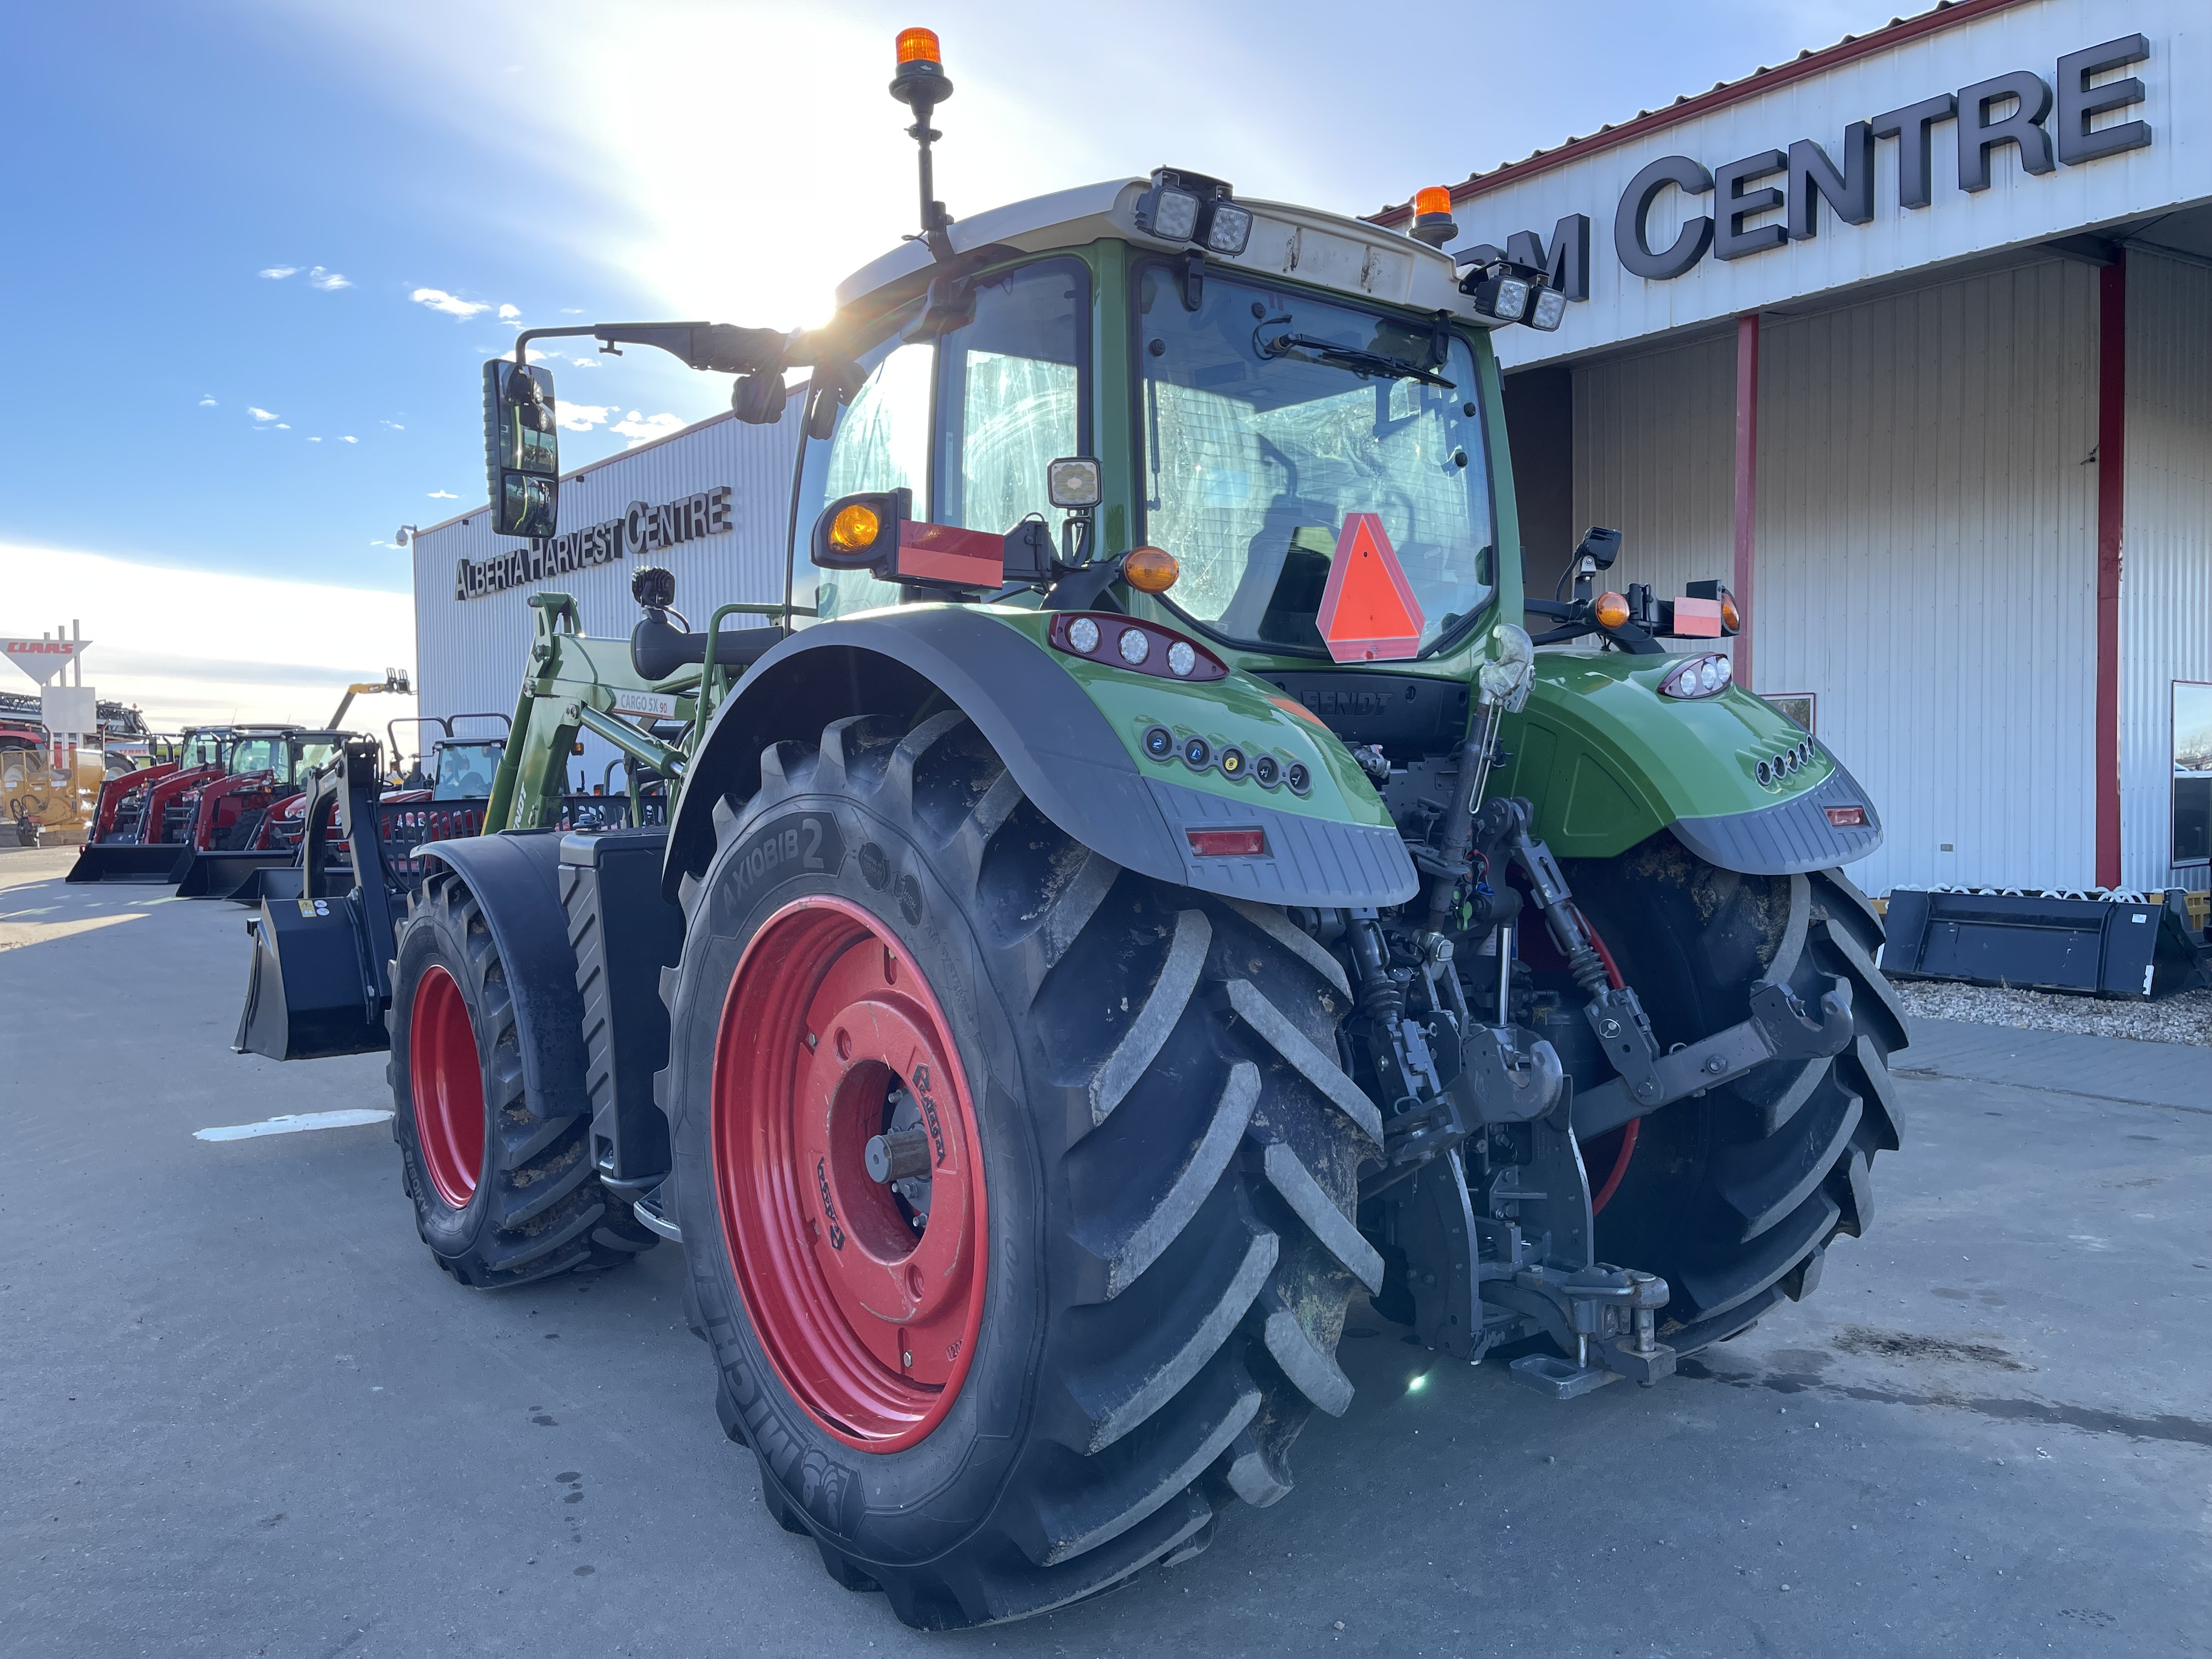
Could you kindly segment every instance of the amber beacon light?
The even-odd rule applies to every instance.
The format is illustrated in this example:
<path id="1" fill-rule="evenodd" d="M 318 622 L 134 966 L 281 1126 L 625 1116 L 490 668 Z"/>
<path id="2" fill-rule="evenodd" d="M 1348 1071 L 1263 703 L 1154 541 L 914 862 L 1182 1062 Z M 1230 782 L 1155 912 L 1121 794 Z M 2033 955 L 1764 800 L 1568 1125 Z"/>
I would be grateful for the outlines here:
<path id="1" fill-rule="evenodd" d="M 1414 196 L 1414 219 L 1408 234 L 1416 240 L 1439 249 L 1457 235 L 1457 227 L 1452 215 L 1452 200 L 1449 188 L 1438 185 L 1421 188 Z"/>
<path id="2" fill-rule="evenodd" d="M 909 27 L 900 31 L 896 37 L 896 61 L 900 67 L 916 61 L 941 66 L 942 61 L 939 38 L 934 31 L 925 27 Z"/>

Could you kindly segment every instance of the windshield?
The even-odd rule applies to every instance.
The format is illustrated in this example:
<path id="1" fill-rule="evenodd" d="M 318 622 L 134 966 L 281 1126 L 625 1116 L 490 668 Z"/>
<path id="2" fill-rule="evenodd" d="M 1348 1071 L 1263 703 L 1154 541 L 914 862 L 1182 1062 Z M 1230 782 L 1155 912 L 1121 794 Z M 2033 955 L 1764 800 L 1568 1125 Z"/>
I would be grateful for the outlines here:
<path id="1" fill-rule="evenodd" d="M 436 750 L 436 775 L 433 787 L 434 799 L 487 798 L 505 745 L 501 739 L 473 742 L 451 742 L 440 744 Z"/>
<path id="2" fill-rule="evenodd" d="M 295 745 L 295 756 L 293 772 L 285 781 L 302 781 L 311 772 L 326 763 L 337 755 L 338 745 L 334 742 L 306 742 Z"/>
<path id="3" fill-rule="evenodd" d="M 257 771 L 275 771 L 281 763 L 283 739 L 276 738 L 255 738 L 240 740 L 232 750 L 228 769 L 233 776 Z"/>
<path id="4" fill-rule="evenodd" d="M 1178 272 L 1152 266 L 1141 276 L 1138 357 L 1144 374 L 1146 538 L 1173 553 L 1182 568 L 1170 602 L 1194 621 L 1234 641 L 1302 651 L 1325 649 L 1316 618 L 1346 514 L 1376 514 L 1422 611 L 1422 649 L 1490 601 L 1493 528 L 1474 356 L 1464 338 L 1453 332 L 1440 355 L 1425 325 L 1206 275 L 1200 308 L 1187 309 Z"/>

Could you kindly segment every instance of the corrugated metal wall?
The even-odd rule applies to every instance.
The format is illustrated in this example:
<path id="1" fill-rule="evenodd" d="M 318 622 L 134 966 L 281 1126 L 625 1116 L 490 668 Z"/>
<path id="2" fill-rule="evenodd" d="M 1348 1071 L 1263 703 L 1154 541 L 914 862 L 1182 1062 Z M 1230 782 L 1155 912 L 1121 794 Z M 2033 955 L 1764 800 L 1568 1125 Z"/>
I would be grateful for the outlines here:
<path id="1" fill-rule="evenodd" d="M 1757 689 L 1817 696 L 1819 735 L 1867 786 L 1887 825 L 1885 848 L 1851 872 L 1869 891 L 1932 883 L 2081 884 L 2094 877 L 2094 821 L 2087 786 L 2093 751 L 2094 497 L 2095 274 L 2088 266 L 2051 260 L 1805 317 L 1769 319 L 1761 337 Z M 1671 593 L 1686 579 L 1728 574 L 1731 557 L 1734 339 L 1725 336 L 1576 370 L 1577 520 L 1620 526 L 1627 538 L 1616 581 L 1650 580 Z"/>
<path id="2" fill-rule="evenodd" d="M 1662 595 L 1679 595 L 1688 580 L 1729 578 L 1733 556 L 1733 433 L 1735 344 L 1731 331 L 1678 346 L 1575 368 L 1572 395 L 1576 533 L 1595 524 L 1622 530 L 1623 552 L 1607 585 L 1649 582 Z"/>
<path id="3" fill-rule="evenodd" d="M 788 414 L 778 425 L 750 427 L 725 414 L 568 476 L 561 485 L 561 525 L 565 532 L 620 517 L 633 501 L 658 505 L 720 486 L 731 486 L 731 530 L 650 554 L 676 576 L 678 608 L 700 629 L 718 603 L 781 600 L 799 422 Z M 491 534 L 488 509 L 419 533 L 413 544 L 418 685 L 421 714 L 514 709 L 532 634 L 531 592 L 551 588 L 576 597 L 587 633 L 626 637 L 638 614 L 628 586 L 640 559 L 625 558 L 483 597 L 456 600 L 454 574 L 459 559 L 485 560 L 525 544 Z M 586 738 L 587 754 L 572 765 L 596 783 L 615 751 L 595 738 Z"/>
<path id="4" fill-rule="evenodd" d="M 2212 269 L 2132 248 L 2127 253 L 2126 483 L 2122 559 L 2122 730 L 2123 881 L 2130 887 L 2206 886 L 2207 866 L 2171 867 L 2172 685 L 2174 679 L 2212 681 Z"/>

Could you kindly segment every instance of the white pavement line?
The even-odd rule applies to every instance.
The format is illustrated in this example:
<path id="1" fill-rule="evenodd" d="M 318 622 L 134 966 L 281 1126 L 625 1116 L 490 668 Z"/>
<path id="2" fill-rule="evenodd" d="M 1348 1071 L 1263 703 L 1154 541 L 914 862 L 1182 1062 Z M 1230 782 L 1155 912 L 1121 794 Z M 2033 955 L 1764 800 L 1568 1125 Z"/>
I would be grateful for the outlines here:
<path id="1" fill-rule="evenodd" d="M 362 1126 L 386 1121 L 394 1115 L 392 1109 L 355 1109 L 302 1115 L 286 1115 L 256 1123 L 204 1128 L 196 1132 L 193 1138 L 206 1141 L 227 1141 L 312 1130 Z"/>

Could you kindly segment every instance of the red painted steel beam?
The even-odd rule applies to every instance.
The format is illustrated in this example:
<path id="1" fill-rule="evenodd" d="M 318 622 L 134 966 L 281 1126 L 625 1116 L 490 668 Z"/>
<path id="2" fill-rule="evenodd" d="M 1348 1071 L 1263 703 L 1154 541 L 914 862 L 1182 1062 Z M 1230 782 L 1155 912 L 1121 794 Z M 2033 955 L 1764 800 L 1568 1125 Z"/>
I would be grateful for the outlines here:
<path id="1" fill-rule="evenodd" d="M 1740 631 L 1735 639 L 1732 664 L 1735 683 L 1753 690 L 1753 639 L 1754 617 L 1756 483 L 1759 321 L 1756 313 L 1738 317 L 1734 438 L 1734 533 L 1731 586 L 1741 617 Z"/>
<path id="2" fill-rule="evenodd" d="M 2120 593 L 2125 477 L 2125 251 L 2100 271 L 2097 477 L 2094 805 L 2096 881 L 2102 888 L 2118 888 L 2122 874 L 2120 741 Z"/>

